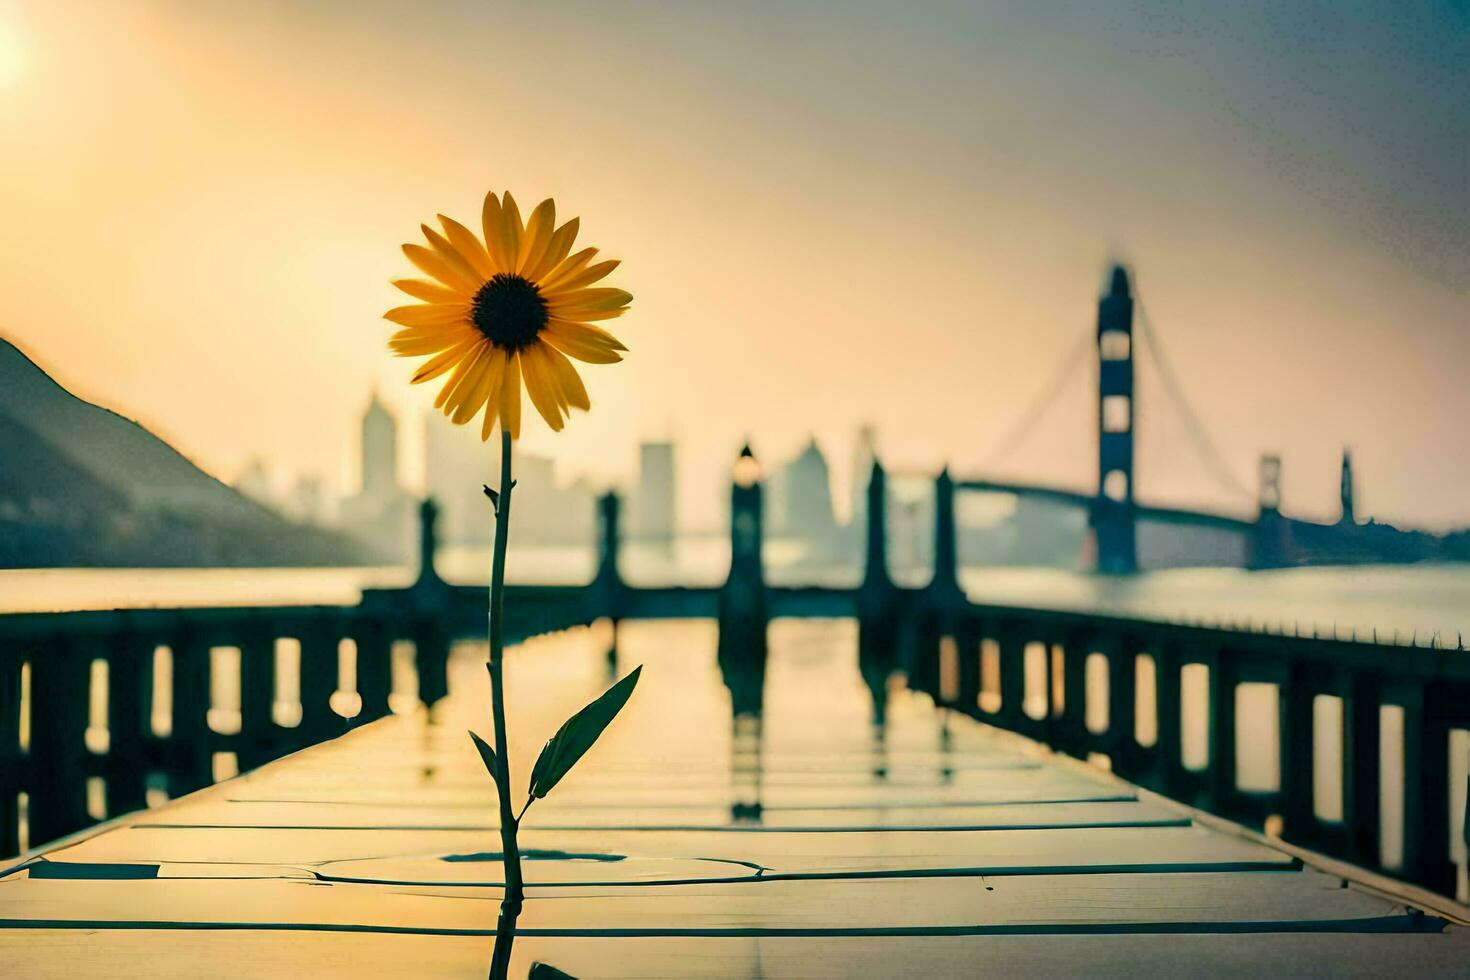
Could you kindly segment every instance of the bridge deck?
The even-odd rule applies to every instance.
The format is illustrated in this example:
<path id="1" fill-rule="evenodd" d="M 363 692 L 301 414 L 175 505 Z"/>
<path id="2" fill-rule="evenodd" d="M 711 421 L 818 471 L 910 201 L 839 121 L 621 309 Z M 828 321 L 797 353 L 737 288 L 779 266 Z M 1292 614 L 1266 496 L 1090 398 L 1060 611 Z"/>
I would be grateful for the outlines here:
<path id="1" fill-rule="evenodd" d="M 606 740 L 526 821 L 528 896 L 513 976 L 537 959 L 575 976 L 790 976 L 1039 974 L 1457 974 L 1470 959 L 1470 932 L 1313 869 L 1266 845 L 1194 824 L 1187 813 L 964 719 L 942 720 L 919 698 L 898 697 L 885 738 L 874 737 L 847 623 L 788 621 L 774 626 L 763 731 L 732 722 L 713 659 L 714 629 L 709 623 L 625 624 L 620 661 L 646 664 L 642 686 Z M 470 647 L 455 659 L 454 695 L 439 707 L 436 726 L 415 717 L 389 719 L 56 848 L 0 876 L 0 959 L 6 977 L 483 976 L 500 881 L 492 789 L 462 731 L 469 724 L 483 731 L 484 673 Z M 509 663 L 517 780 L 560 719 L 602 687 L 607 669 L 592 630 L 531 641 Z"/>

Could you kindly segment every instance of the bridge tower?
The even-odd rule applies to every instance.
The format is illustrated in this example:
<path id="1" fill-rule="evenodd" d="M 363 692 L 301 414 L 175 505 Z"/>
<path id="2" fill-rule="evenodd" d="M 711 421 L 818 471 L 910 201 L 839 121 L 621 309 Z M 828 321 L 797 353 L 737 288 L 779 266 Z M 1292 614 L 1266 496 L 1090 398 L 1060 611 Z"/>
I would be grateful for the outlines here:
<path id="1" fill-rule="evenodd" d="M 1282 496 L 1282 461 L 1278 454 L 1270 453 L 1261 455 L 1258 470 L 1258 515 L 1251 547 L 1250 567 L 1256 569 L 1282 568 L 1289 566 L 1292 549 L 1289 523 L 1280 512 Z"/>
<path id="2" fill-rule="evenodd" d="M 1096 547 L 1097 569 L 1104 572 L 1125 573 L 1137 571 L 1134 501 L 1134 427 L 1135 415 L 1132 320 L 1133 306 L 1128 272 L 1122 265 L 1113 268 L 1107 293 L 1099 301 L 1097 340 L 1099 359 L 1098 418 L 1099 488 L 1090 513 L 1090 523 Z"/>

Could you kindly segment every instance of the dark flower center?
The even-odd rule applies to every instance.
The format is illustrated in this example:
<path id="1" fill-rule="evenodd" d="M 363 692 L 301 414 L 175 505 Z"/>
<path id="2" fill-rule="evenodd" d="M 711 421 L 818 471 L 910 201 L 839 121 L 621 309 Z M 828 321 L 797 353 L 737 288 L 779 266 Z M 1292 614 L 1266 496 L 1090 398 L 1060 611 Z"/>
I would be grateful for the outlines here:
<path id="1" fill-rule="evenodd" d="M 472 306 L 471 319 L 482 334 L 497 346 L 515 352 L 531 345 L 548 321 L 547 307 L 535 285 L 519 275 L 498 273 L 484 284 L 475 295 Z"/>

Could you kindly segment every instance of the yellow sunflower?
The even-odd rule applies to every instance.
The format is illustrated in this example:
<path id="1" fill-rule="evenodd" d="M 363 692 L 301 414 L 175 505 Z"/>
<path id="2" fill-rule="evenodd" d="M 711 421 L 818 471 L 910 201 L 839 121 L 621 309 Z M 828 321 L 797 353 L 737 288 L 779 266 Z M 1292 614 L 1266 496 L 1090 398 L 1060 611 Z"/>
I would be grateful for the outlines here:
<path id="1" fill-rule="evenodd" d="M 633 297 L 621 288 L 592 287 L 620 264 L 615 259 L 593 263 L 596 248 L 570 252 L 580 224 L 576 217 L 556 227 L 554 202 L 549 199 L 537 206 L 524 224 L 511 193 L 486 195 L 482 215 L 483 241 L 462 223 L 438 214 L 443 233 L 421 225 L 428 245 L 405 244 L 402 249 L 415 266 L 433 279 L 394 279 L 393 284 L 422 303 L 391 308 L 384 317 L 402 327 L 390 340 L 390 348 L 400 356 L 434 355 L 411 378 L 419 384 L 450 373 L 434 403 L 456 424 L 465 424 L 484 408 L 481 437 L 488 440 L 498 419 L 512 438 L 519 438 L 522 381 L 533 405 L 554 431 L 561 431 L 571 408 L 590 409 L 588 394 L 569 357 L 590 363 L 614 363 L 627 347 L 593 322 L 621 316 Z"/>

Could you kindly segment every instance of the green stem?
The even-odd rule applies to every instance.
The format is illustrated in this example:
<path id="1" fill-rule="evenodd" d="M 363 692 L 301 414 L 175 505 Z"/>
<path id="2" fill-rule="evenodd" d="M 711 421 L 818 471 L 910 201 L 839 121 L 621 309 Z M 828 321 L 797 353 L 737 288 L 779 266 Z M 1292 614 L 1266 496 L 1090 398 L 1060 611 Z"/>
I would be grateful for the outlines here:
<path id="1" fill-rule="evenodd" d="M 524 893 L 517 836 L 518 824 L 511 801 L 509 762 L 510 750 L 506 729 L 503 671 L 503 637 L 504 579 L 512 487 L 512 439 L 502 422 L 502 458 L 489 598 L 489 669 L 497 766 L 495 776 L 499 800 L 500 822 L 505 889 L 498 919 L 490 973 L 491 980 L 503 980 L 507 977 L 516 923 L 522 907 Z"/>

